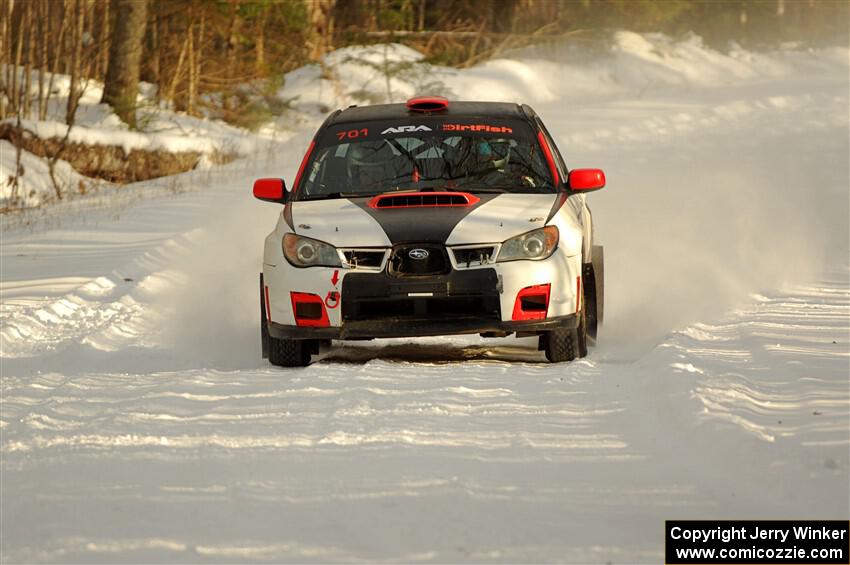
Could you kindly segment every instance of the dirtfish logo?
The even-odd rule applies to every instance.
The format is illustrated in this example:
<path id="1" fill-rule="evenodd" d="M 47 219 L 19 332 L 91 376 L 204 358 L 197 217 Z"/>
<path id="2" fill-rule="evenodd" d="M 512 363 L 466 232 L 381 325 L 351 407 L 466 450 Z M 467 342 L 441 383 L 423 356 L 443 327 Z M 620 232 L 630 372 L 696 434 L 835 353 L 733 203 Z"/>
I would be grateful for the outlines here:
<path id="1" fill-rule="evenodd" d="M 424 125 L 401 125 L 403 126 L 390 127 L 381 132 L 382 135 L 399 133 L 403 133 L 423 131 L 432 131 L 432 129 Z"/>

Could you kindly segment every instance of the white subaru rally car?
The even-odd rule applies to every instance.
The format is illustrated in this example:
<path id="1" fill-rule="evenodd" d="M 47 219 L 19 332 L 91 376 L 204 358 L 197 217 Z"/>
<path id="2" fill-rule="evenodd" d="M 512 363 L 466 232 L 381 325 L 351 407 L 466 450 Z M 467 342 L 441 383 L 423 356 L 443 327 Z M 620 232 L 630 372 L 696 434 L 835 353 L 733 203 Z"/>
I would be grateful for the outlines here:
<path id="1" fill-rule="evenodd" d="M 602 248 L 593 245 L 591 216 L 583 193 L 604 187 L 605 175 L 598 169 L 568 169 L 538 115 L 527 105 L 485 102 L 450 102 L 441 97 L 413 98 L 406 103 L 347 108 L 331 114 L 317 132 L 288 191 L 282 179 L 257 179 L 253 196 L 285 206 L 274 230 L 266 239 L 260 286 L 262 352 L 276 366 L 303 366 L 330 341 L 477 333 L 485 337 L 539 336 L 539 348 L 554 363 L 586 356 L 588 336 L 594 339 L 603 314 Z"/>

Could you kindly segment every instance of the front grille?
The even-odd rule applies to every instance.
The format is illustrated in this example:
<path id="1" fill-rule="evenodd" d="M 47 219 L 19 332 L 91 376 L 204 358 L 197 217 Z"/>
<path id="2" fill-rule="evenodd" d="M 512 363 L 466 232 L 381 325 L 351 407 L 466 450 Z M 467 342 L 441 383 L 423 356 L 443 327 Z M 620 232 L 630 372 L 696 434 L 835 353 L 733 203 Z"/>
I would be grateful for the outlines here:
<path id="1" fill-rule="evenodd" d="M 451 267 L 445 247 L 441 245 L 425 244 L 410 244 L 397 246 L 392 249 L 387 271 L 390 275 L 398 277 L 409 276 L 425 276 L 445 274 L 450 273 Z"/>
<path id="2" fill-rule="evenodd" d="M 487 246 L 472 247 L 456 248 L 450 249 L 454 255 L 455 261 L 458 268 L 466 268 L 488 264 L 494 262 L 496 257 L 496 246 L 491 245 Z"/>
<path id="3" fill-rule="evenodd" d="M 342 251 L 345 258 L 346 266 L 351 269 L 381 270 L 383 266 L 385 257 L 387 253 L 384 249 L 379 250 L 359 249 L 343 249 Z"/>
<path id="4" fill-rule="evenodd" d="M 434 322 L 445 319 L 474 318 L 500 320 L 499 278 L 493 268 L 479 268 L 422 278 L 392 276 L 386 272 L 378 273 L 350 273 L 342 281 L 341 313 L 343 320 L 384 320 L 388 322 L 408 320 L 421 320 Z"/>
<path id="5" fill-rule="evenodd" d="M 473 317 L 499 319 L 499 298 L 495 295 L 482 295 L 478 296 L 409 298 L 364 300 L 357 302 L 348 302 L 343 310 L 343 319 L 348 320 L 386 319 L 387 321 L 409 319 L 425 319 L 432 320 L 452 318 L 464 318 Z"/>

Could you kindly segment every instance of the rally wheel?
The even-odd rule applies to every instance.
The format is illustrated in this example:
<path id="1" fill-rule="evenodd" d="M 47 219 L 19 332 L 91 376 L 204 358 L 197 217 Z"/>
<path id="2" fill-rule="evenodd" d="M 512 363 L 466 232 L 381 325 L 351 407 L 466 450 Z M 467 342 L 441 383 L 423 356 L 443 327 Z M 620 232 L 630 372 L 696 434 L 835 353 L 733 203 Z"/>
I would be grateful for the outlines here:
<path id="1" fill-rule="evenodd" d="M 269 348 L 268 350 L 270 363 L 276 366 L 289 367 L 303 367 L 309 365 L 311 358 L 311 353 L 313 344 L 308 340 L 279 339 L 269 336 L 268 342 Z"/>

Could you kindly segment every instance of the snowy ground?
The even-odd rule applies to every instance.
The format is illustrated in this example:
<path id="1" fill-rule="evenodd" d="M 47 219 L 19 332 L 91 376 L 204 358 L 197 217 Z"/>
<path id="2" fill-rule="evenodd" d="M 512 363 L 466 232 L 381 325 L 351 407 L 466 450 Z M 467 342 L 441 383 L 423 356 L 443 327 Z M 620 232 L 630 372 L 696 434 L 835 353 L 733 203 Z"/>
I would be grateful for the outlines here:
<path id="1" fill-rule="evenodd" d="M 528 341 L 461 339 L 395 340 L 344 346 L 304 370 L 274 370 L 259 358 L 255 288 L 262 241 L 280 209 L 250 199 L 250 179 L 273 173 L 291 179 L 312 131 L 298 132 L 275 157 L 182 175 L 173 182 L 196 188 L 167 198 L 125 199 L 72 214 L 48 213 L 32 224 L 7 224 L 2 240 L 2 383 L 0 387 L 0 561 L 474 561 L 661 562 L 664 518 L 847 518 L 850 513 L 850 232 L 850 166 L 847 50 L 724 55 L 687 43 L 623 34 L 613 55 L 601 63 L 501 60 L 442 79 L 456 93 L 486 82 L 490 97 L 530 100 L 553 131 L 570 165 L 605 167 L 610 186 L 591 197 L 600 239 L 606 244 L 607 324 L 599 346 L 584 360 L 566 365 L 547 365 Z M 583 74 L 600 85 L 596 97 L 581 80 Z M 310 82 L 287 81 L 296 95 Z"/>

